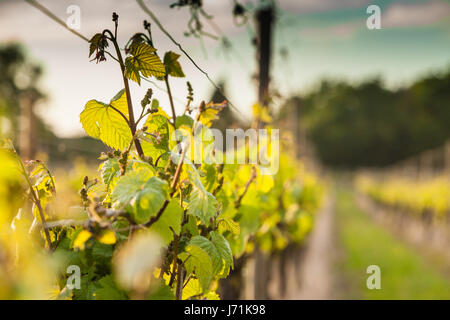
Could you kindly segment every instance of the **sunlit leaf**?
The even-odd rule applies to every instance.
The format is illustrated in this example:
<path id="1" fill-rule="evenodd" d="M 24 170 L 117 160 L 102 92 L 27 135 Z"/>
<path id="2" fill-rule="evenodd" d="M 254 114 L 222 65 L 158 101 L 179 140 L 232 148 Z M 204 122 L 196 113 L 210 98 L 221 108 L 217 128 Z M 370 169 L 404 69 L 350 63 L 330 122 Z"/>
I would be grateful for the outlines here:
<path id="1" fill-rule="evenodd" d="M 169 122 L 169 117 L 159 108 L 158 112 L 150 115 L 149 116 L 146 121 L 145 124 L 148 133 L 153 134 L 149 138 L 152 142 L 144 141 L 142 143 L 142 147 L 146 155 L 152 157 L 154 161 L 164 154 L 167 154 L 166 161 L 169 157 L 168 153 L 170 150 L 169 146 L 170 138 L 172 132 L 170 123 Z"/>
<path id="2" fill-rule="evenodd" d="M 147 297 L 148 300 L 174 300 L 175 298 L 174 294 L 171 288 L 161 280 L 157 283 L 151 286 L 149 293 Z"/>
<path id="3" fill-rule="evenodd" d="M 223 102 L 218 104 L 216 104 L 211 102 L 202 109 L 198 111 L 200 111 L 200 117 L 199 119 L 201 123 L 208 127 L 210 127 L 213 121 L 217 120 L 219 118 L 218 115 L 221 110 L 226 107 L 226 101 Z"/>
<path id="4" fill-rule="evenodd" d="M 137 222 L 142 223 L 146 221 L 152 216 L 157 213 L 163 203 L 168 197 L 168 186 L 167 182 L 158 178 L 153 176 L 153 173 L 149 170 L 140 170 L 138 171 L 132 171 L 121 177 L 118 181 L 111 195 L 111 198 L 116 208 L 123 207 L 131 208 L 131 212 Z"/>
<path id="5" fill-rule="evenodd" d="M 99 280 L 98 282 L 100 287 L 96 290 L 95 295 L 96 300 L 125 300 L 128 298 L 125 292 L 117 287 L 117 285 L 114 280 L 112 276 L 113 275 L 107 275 Z"/>
<path id="6" fill-rule="evenodd" d="M 191 297 L 200 295 L 202 292 L 202 288 L 198 279 L 192 278 L 188 282 L 183 289 L 182 294 L 182 299 L 185 300 L 191 298 Z"/>
<path id="7" fill-rule="evenodd" d="M 80 120 L 86 133 L 92 137 L 100 140 L 108 146 L 117 149 L 124 149 L 130 142 L 132 137 L 130 129 L 125 118 L 128 119 L 128 108 L 126 94 L 124 90 L 122 90 L 107 104 L 95 100 L 91 100 L 86 104 L 84 109 L 80 116 Z M 122 115 L 114 109 L 118 110 L 124 115 Z"/>
<path id="8" fill-rule="evenodd" d="M 181 115 L 176 118 L 176 127 L 178 128 L 184 125 L 189 126 L 187 127 L 192 128 L 194 123 L 194 120 L 188 115 Z"/>
<path id="9" fill-rule="evenodd" d="M 183 209 L 179 206 L 178 201 L 175 199 L 170 201 L 170 202 L 166 208 L 163 215 L 152 225 L 151 230 L 159 234 L 165 244 L 169 244 L 173 239 L 173 234 L 172 230 L 177 234 L 179 234 L 181 230 L 181 224 L 183 216 Z"/>
<path id="10" fill-rule="evenodd" d="M 197 217 L 205 224 L 209 224 L 209 219 L 215 215 L 216 211 L 217 201 L 213 195 L 207 191 L 203 191 L 199 189 L 195 189 L 191 194 L 190 199 L 189 197 L 188 213 Z"/>
<path id="11" fill-rule="evenodd" d="M 230 268 L 234 268 L 233 257 L 232 251 L 228 242 L 222 235 L 216 232 L 212 232 L 210 233 L 211 237 L 211 241 L 214 245 L 222 260 L 223 269 L 221 269 L 222 273 L 222 277 L 226 277 L 228 275 Z"/>
<path id="12" fill-rule="evenodd" d="M 195 216 L 199 218 L 204 224 L 208 224 L 210 219 L 215 216 L 217 205 L 217 200 L 211 193 L 206 190 L 201 181 L 200 175 L 194 166 L 189 166 L 189 174 L 190 182 L 194 185 L 194 189 L 191 194 L 189 198 L 188 210 L 187 213 Z"/>
<path id="13" fill-rule="evenodd" d="M 116 237 L 114 231 L 107 229 L 108 230 L 104 230 L 97 239 L 100 243 L 107 244 L 114 244 L 116 241 Z"/>
<path id="14" fill-rule="evenodd" d="M 259 104 L 254 104 L 252 108 L 254 118 L 258 119 L 264 122 L 268 123 L 272 121 L 272 117 L 270 115 L 267 107 L 263 107 Z"/>
<path id="15" fill-rule="evenodd" d="M 85 246 L 85 243 L 92 237 L 92 233 L 86 230 L 82 230 L 78 235 L 75 240 L 73 245 L 74 249 L 77 249 L 84 250 Z"/>
<path id="16" fill-rule="evenodd" d="M 223 217 L 225 218 L 221 218 L 218 223 L 219 229 L 219 231 L 223 233 L 223 232 L 228 231 L 232 233 L 232 234 L 236 234 L 236 235 L 240 233 L 240 229 L 239 224 L 228 217 Z"/>
<path id="17" fill-rule="evenodd" d="M 135 199 L 136 214 L 136 218 L 137 222 L 145 222 L 151 217 L 157 213 L 162 206 L 165 200 L 169 198 L 168 186 L 167 181 L 162 180 L 156 177 L 152 177 L 144 184 L 142 188 L 138 193 Z"/>
<path id="18" fill-rule="evenodd" d="M 213 269 L 213 275 L 217 274 L 222 270 L 223 266 L 221 255 L 219 253 L 213 242 L 202 236 L 194 236 L 189 243 L 189 245 L 194 245 L 199 247 L 205 251 L 209 256 L 211 260 Z"/>
<path id="19" fill-rule="evenodd" d="M 146 43 L 135 43 L 131 45 L 130 50 L 130 56 L 125 59 L 125 76 L 134 81 L 140 84 L 140 75 L 147 78 L 152 76 L 157 77 L 161 77 L 165 76 L 165 68 L 159 57 L 155 53 L 156 49 Z"/>
<path id="20" fill-rule="evenodd" d="M 186 247 L 186 251 L 179 255 L 180 259 L 184 260 L 184 265 L 188 273 L 195 273 L 196 277 L 198 278 L 203 291 L 206 291 L 208 288 L 212 279 L 213 273 L 213 268 L 212 261 L 210 257 L 207 252 L 200 247 L 196 245 L 189 245 Z"/>
<path id="21" fill-rule="evenodd" d="M 120 167 L 118 161 L 118 159 L 114 158 L 110 158 L 102 163 L 100 168 L 100 172 L 103 182 L 107 187 L 109 189 L 110 184 L 114 178 L 119 176 L 120 172 Z"/>

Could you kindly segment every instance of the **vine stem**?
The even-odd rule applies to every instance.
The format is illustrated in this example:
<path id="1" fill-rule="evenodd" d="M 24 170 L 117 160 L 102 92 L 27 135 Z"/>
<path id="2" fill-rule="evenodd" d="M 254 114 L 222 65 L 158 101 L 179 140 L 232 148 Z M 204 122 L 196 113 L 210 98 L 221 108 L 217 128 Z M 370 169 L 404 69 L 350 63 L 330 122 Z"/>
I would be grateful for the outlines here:
<path id="1" fill-rule="evenodd" d="M 173 122 L 172 124 L 175 129 L 176 127 L 176 114 L 173 99 L 169 83 L 168 76 L 167 74 L 164 78 L 166 86 L 170 104 L 173 117 Z"/>
<path id="2" fill-rule="evenodd" d="M 178 46 L 183 53 L 201 73 L 203 73 L 207 79 L 226 99 L 228 103 L 239 115 L 243 116 L 242 112 L 237 108 L 234 105 L 224 94 L 223 92 L 215 83 L 210 77 L 208 73 L 199 67 L 197 64 L 182 47 L 165 29 L 156 17 L 141 0 L 137 0 L 138 4 L 140 5 L 144 12 L 146 12 L 158 26 L 163 33 L 176 45 Z M 34 0 L 23 0 L 28 3 L 40 11 L 69 31 L 83 40 L 89 42 L 88 38 L 72 29 L 68 28 L 64 21 L 58 17 L 45 7 L 40 4 Z M 109 55 L 120 63 L 116 58 L 112 57 L 108 51 L 104 51 Z M 151 81 L 145 78 L 141 78 L 147 81 Z"/>
<path id="3" fill-rule="evenodd" d="M 182 265 L 180 264 L 178 264 L 177 275 L 177 279 L 176 296 L 176 300 L 182 300 L 182 295 L 184 278 L 183 275 L 184 274 Z"/>
<path id="4" fill-rule="evenodd" d="M 243 198 L 247 192 L 251 183 L 256 179 L 256 175 L 257 176 L 255 167 L 252 167 L 252 170 L 250 178 L 246 184 L 243 192 L 235 202 L 235 204 L 234 202 L 235 208 L 239 208 L 241 204 L 241 202 Z"/>
<path id="5" fill-rule="evenodd" d="M 52 244 L 50 235 L 48 230 L 46 227 L 46 220 L 44 214 L 43 209 L 41 205 L 40 200 L 35 193 L 32 187 L 30 190 L 35 200 L 35 204 L 37 207 L 39 212 L 43 227 L 44 232 L 46 237 L 47 243 L 49 247 L 49 250 L 52 251 Z"/>
<path id="6" fill-rule="evenodd" d="M 120 66 L 126 94 L 128 108 L 129 118 L 129 126 L 133 137 L 135 136 L 136 130 L 136 125 L 134 117 L 134 113 L 132 103 L 130 90 L 128 80 L 125 75 L 125 66 L 120 49 L 118 45 L 117 40 L 113 34 L 110 30 L 107 29 L 102 32 L 110 34 L 110 39 L 114 46 Z M 142 157 L 144 154 L 142 147 L 138 139 L 134 139 L 134 143 L 139 156 Z"/>
<path id="7" fill-rule="evenodd" d="M 221 190 L 223 186 L 224 178 L 223 173 L 224 165 L 223 163 L 219 166 L 218 171 L 218 175 L 220 175 L 220 176 L 218 180 L 218 186 L 214 189 L 212 194 L 215 196 Z"/>
<path id="8" fill-rule="evenodd" d="M 222 89 L 214 82 L 206 71 L 199 67 L 199 66 L 193 59 L 184 49 L 179 42 L 176 41 L 172 36 L 164 27 L 154 13 L 144 4 L 143 0 L 136 0 L 138 4 L 145 13 L 147 13 L 154 22 L 165 35 L 169 38 L 192 63 L 207 79 L 214 88 L 220 92 L 225 98 L 230 106 L 240 115 L 243 116 L 242 112 L 237 108 L 234 105 L 225 95 Z"/>
<path id="9" fill-rule="evenodd" d="M 189 147 L 187 145 L 183 150 L 180 157 L 180 161 L 179 161 L 171 187 L 172 190 L 170 194 L 170 198 L 172 198 L 175 193 L 177 184 L 180 176 L 183 163 L 187 148 Z M 168 205 L 170 201 L 171 200 L 165 200 L 162 206 L 156 215 L 151 218 L 146 222 L 142 225 L 147 228 L 149 227 L 154 223 L 159 220 L 159 219 L 164 212 Z"/>
<path id="10" fill-rule="evenodd" d="M 48 246 L 50 251 L 52 251 L 52 244 L 51 239 L 46 223 L 46 221 L 42 206 L 41 205 L 39 197 L 36 194 L 26 170 L 24 165 L 21 159 L 17 154 L 16 150 L 14 149 L 13 149 L 18 159 L 18 161 L 20 165 L 27 182 L 29 186 L 31 195 L 32 195 L 34 204 L 37 206 L 39 214 L 41 219 L 42 225 L 46 239 Z"/>
<path id="11" fill-rule="evenodd" d="M 177 273 L 178 261 L 177 263 L 178 253 L 179 241 L 179 237 L 174 231 L 172 227 L 170 227 L 171 231 L 173 232 L 174 238 L 174 251 L 173 266 L 171 276 L 169 283 L 169 286 L 173 286 L 172 285 L 175 279 L 175 274 Z"/>

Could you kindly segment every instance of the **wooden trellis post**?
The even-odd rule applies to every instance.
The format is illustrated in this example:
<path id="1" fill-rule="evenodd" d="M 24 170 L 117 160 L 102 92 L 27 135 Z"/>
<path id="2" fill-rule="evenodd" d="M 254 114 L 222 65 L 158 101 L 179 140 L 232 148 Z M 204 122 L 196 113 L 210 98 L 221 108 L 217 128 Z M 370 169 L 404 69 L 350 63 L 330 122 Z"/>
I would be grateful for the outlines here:
<path id="1" fill-rule="evenodd" d="M 274 8 L 273 4 L 259 9 L 255 14 L 257 29 L 257 48 L 258 70 L 258 99 L 261 106 L 268 107 L 269 98 L 270 68 L 273 24 L 274 16 Z M 269 257 L 259 250 L 257 248 L 255 257 L 254 288 L 254 299 L 268 299 L 268 284 L 270 273 L 270 261 Z M 261 125 L 260 121 L 258 121 L 257 126 Z"/>
<path id="2" fill-rule="evenodd" d="M 19 101 L 20 105 L 19 138 L 19 150 L 21 157 L 25 160 L 29 160 L 34 159 L 36 154 L 37 148 L 37 134 L 36 121 L 34 112 L 33 108 L 37 100 L 34 94 L 30 92 L 24 92 L 21 96 Z"/>

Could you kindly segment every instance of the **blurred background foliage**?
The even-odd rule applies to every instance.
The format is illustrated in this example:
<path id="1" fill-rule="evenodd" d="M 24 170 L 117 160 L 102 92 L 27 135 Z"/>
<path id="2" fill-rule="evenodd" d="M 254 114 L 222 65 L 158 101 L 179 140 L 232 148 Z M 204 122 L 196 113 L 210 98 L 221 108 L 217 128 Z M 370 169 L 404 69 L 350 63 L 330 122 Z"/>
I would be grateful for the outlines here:
<path id="1" fill-rule="evenodd" d="M 19 43 L 14 42 L 0 45 L 0 133 L 3 138 L 11 138 L 15 145 L 21 146 L 20 135 L 26 126 L 22 124 L 27 113 L 23 110 L 24 100 L 29 102 L 33 120 L 33 128 L 27 128 L 33 137 L 33 151 L 26 158 L 34 158 L 38 152 L 47 154 L 51 161 L 60 165 L 67 161 L 76 157 L 84 157 L 88 158 L 99 154 L 104 148 L 100 142 L 88 137 L 61 138 L 56 135 L 43 119 L 42 112 L 37 112 L 37 108 L 43 105 L 44 113 L 47 95 L 40 87 L 40 81 L 44 73 L 44 66 L 36 62 L 29 56 L 25 47 Z M 20 153 L 24 153 L 23 148 L 19 148 Z"/>
<path id="2" fill-rule="evenodd" d="M 299 124 L 305 131 L 314 148 L 316 156 L 326 165 L 333 167 L 348 168 L 389 165 L 425 150 L 443 145 L 450 137 L 450 69 L 444 72 L 427 75 L 407 87 L 392 90 L 386 89 L 381 78 L 374 78 L 358 83 L 352 83 L 342 80 L 323 80 L 315 89 L 304 95 L 292 98 L 280 108 L 279 120 L 296 117 Z M 295 98 L 299 109 L 293 116 L 291 104 Z"/>

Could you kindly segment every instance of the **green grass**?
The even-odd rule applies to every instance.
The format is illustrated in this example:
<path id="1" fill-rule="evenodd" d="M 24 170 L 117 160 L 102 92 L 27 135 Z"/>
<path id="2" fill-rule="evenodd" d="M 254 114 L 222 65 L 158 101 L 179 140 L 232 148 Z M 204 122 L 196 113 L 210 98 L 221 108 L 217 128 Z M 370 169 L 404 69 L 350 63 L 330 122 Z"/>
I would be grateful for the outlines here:
<path id="1" fill-rule="evenodd" d="M 338 229 L 338 239 L 343 250 L 342 261 L 340 265 L 341 279 L 337 280 L 342 283 L 344 288 L 339 297 L 345 299 L 450 299 L 450 280 L 439 273 L 435 267 L 427 262 L 417 253 L 374 222 L 368 215 L 356 206 L 352 192 L 347 190 L 338 191 L 336 206 L 336 221 Z M 366 281 L 370 275 L 366 273 L 366 268 L 370 265 L 378 265 L 381 270 L 381 289 L 367 290 Z"/>

